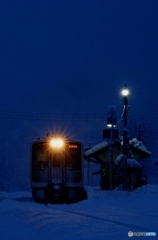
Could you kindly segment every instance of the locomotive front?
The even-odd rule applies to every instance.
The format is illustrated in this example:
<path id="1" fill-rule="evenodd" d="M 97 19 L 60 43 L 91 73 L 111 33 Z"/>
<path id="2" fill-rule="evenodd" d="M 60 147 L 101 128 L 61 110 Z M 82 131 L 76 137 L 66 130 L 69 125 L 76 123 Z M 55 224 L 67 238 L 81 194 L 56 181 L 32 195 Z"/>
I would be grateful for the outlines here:
<path id="1" fill-rule="evenodd" d="M 41 140 L 36 141 L 32 143 L 31 148 L 31 160 L 30 175 L 31 181 L 32 195 L 35 201 L 44 201 L 51 202 L 57 200 L 65 201 L 82 199 L 85 198 L 85 193 L 83 187 L 83 147 L 81 142 L 61 138 L 57 138 L 52 138 Z"/>

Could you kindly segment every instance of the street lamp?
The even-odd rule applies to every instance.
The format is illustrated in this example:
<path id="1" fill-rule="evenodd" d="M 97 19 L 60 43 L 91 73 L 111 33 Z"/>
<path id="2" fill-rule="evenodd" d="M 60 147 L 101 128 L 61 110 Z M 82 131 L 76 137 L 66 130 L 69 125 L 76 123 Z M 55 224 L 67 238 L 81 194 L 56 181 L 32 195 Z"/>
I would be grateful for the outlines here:
<path id="1" fill-rule="evenodd" d="M 128 149 L 129 140 L 127 136 L 127 120 L 128 104 L 128 99 L 129 91 L 127 87 L 127 85 L 125 82 L 124 87 L 121 93 L 122 93 L 123 99 L 123 189 L 126 190 L 127 188 L 127 172 L 126 174 L 127 166 Z"/>
<path id="2" fill-rule="evenodd" d="M 124 89 L 122 91 L 122 95 L 124 96 L 128 96 L 129 94 L 129 90 L 127 89 L 127 85 L 125 83 Z"/>

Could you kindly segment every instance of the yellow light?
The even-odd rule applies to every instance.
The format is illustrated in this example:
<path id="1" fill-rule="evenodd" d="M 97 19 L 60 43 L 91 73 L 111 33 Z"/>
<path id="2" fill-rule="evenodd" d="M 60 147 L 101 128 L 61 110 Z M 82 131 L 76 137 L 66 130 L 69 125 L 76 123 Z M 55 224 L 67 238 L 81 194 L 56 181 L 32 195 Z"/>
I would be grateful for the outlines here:
<path id="1" fill-rule="evenodd" d="M 59 138 L 54 138 L 50 140 L 50 143 L 51 147 L 56 148 L 62 148 L 64 144 L 64 143 L 63 139 Z"/>
<path id="2" fill-rule="evenodd" d="M 69 145 L 69 148 L 77 149 L 78 147 L 78 145 Z"/>

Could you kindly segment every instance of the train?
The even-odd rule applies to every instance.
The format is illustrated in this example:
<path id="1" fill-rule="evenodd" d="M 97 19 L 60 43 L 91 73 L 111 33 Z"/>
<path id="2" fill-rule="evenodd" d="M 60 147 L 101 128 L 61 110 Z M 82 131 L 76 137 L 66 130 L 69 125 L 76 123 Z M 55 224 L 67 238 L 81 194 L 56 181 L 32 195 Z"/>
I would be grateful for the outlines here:
<path id="1" fill-rule="evenodd" d="M 47 203 L 52 202 L 67 202 L 67 203 L 81 200 L 87 198 L 87 194 L 84 188 L 83 183 L 83 146 L 80 141 L 72 140 L 59 136 L 56 136 L 43 139 L 39 139 L 35 141 L 31 144 L 31 151 L 30 172 L 30 176 L 32 195 L 33 199 L 37 202 L 43 202 Z"/>

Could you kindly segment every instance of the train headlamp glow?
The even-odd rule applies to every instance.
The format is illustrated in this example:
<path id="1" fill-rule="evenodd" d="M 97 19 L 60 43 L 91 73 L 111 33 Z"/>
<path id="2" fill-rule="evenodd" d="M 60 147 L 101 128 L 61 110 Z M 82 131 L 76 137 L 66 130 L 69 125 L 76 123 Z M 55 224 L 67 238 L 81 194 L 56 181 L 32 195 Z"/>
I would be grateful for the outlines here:
<path id="1" fill-rule="evenodd" d="M 64 142 L 63 139 L 59 138 L 54 138 L 50 140 L 50 146 L 53 148 L 58 148 L 56 149 L 61 148 L 64 146 Z"/>

